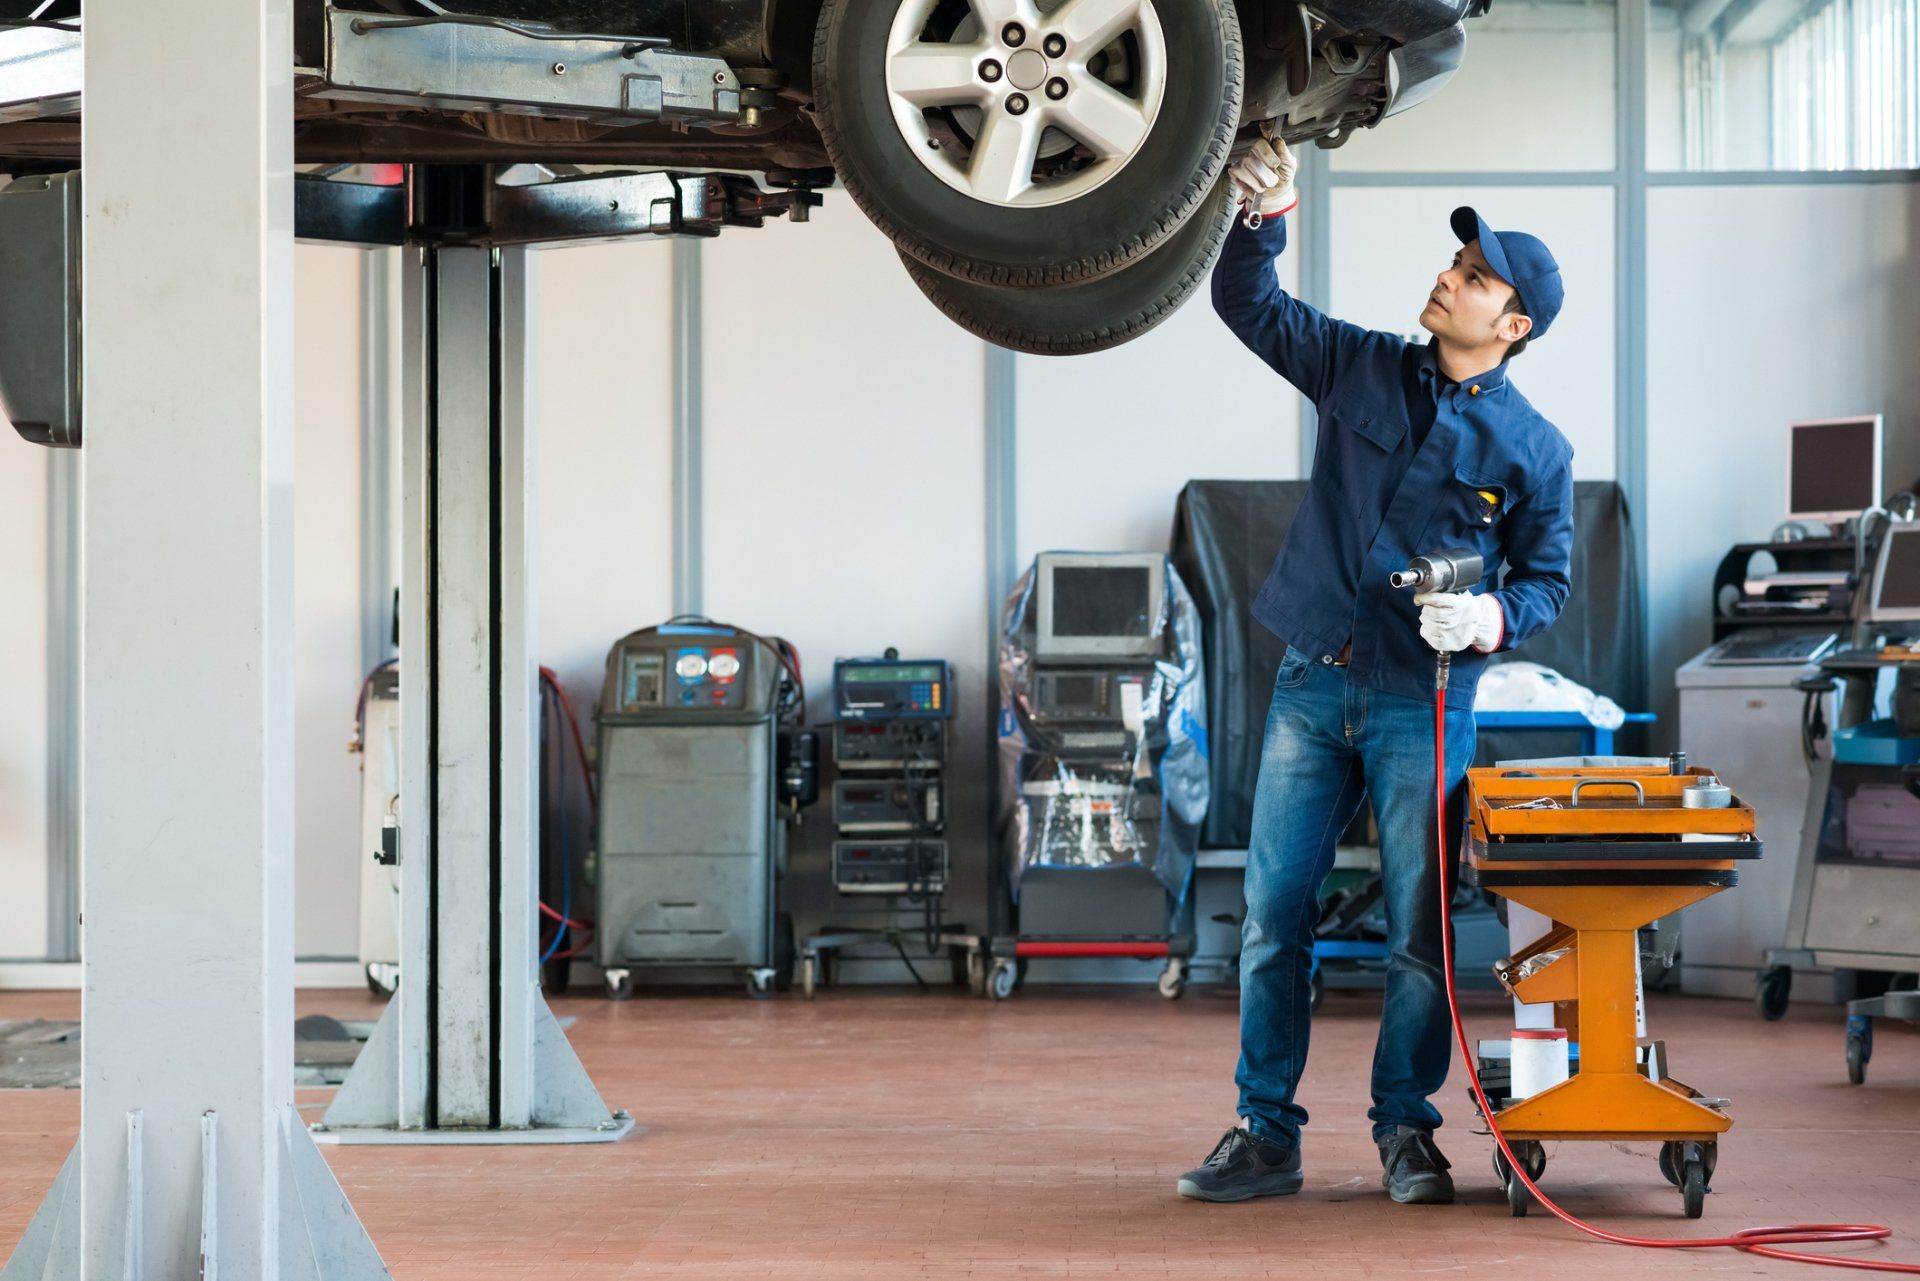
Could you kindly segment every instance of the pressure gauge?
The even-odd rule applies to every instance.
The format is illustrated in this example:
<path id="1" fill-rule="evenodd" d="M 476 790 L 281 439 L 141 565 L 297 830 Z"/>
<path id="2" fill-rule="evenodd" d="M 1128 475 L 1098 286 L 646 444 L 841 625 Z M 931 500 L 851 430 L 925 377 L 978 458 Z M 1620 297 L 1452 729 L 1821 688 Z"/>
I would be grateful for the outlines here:
<path id="1" fill-rule="evenodd" d="M 675 672 L 684 681 L 697 681 L 708 672 L 708 660 L 702 652 L 689 650 L 682 653 L 676 661 Z"/>
<path id="2" fill-rule="evenodd" d="M 730 681 L 738 675 L 741 667 L 740 659 L 734 651 L 724 650 L 714 653 L 708 665 L 708 671 L 716 681 Z"/>

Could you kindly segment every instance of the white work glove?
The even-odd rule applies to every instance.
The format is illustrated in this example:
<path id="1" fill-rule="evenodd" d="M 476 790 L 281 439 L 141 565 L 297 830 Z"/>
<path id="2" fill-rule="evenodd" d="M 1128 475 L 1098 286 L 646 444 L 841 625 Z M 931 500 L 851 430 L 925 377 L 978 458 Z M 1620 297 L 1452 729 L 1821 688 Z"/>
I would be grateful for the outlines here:
<path id="1" fill-rule="evenodd" d="M 1471 647 L 1489 653 L 1500 643 L 1504 633 L 1504 613 L 1492 595 L 1464 593 L 1424 593 L 1414 597 L 1414 603 L 1421 606 L 1420 636 L 1436 651 L 1449 654 Z"/>
<path id="2" fill-rule="evenodd" d="M 1294 178 L 1298 163 L 1285 141 L 1271 136 L 1272 123 L 1262 124 L 1260 137 L 1256 139 L 1250 152 L 1231 167 L 1229 176 L 1234 185 L 1236 201 L 1245 208 L 1251 225 L 1257 226 L 1262 220 L 1289 212 L 1297 203 Z"/>

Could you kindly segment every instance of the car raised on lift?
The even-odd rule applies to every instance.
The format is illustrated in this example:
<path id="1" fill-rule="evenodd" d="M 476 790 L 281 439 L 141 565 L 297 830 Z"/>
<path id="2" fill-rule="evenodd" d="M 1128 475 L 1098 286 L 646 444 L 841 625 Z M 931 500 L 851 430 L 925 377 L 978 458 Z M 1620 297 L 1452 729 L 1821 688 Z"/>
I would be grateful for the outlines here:
<path id="1" fill-rule="evenodd" d="M 1020 350 L 1066 353 L 1109 348 L 1158 324 L 1203 280 L 1234 212 L 1223 170 L 1265 123 L 1286 140 L 1333 146 L 1430 96 L 1460 65 L 1466 19 L 1484 10 L 1487 0 L 1036 0 L 1033 0 L 295 0 L 296 159 L 305 164 L 388 162 L 650 167 L 757 172 L 775 187 L 818 188 L 837 180 L 894 244 L 920 289 L 951 318 L 980 336 Z M 20 174 L 73 166 L 79 159 L 78 101 L 25 112 L 0 101 L 0 170 Z M 84 31 L 82 0 L 0 0 L 0 28 Z"/>

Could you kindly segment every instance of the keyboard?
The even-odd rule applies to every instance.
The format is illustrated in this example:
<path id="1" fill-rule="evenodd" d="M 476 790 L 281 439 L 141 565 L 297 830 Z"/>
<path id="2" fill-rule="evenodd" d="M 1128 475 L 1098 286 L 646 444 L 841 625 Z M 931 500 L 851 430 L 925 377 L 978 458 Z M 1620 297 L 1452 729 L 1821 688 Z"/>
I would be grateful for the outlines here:
<path id="1" fill-rule="evenodd" d="M 1764 629 L 1752 629 L 1729 636 L 1713 648 L 1707 660 L 1710 666 L 1774 665 L 1803 665 L 1817 661 L 1834 647 L 1838 636 L 1834 633 L 1796 632 L 1780 632 Z"/>

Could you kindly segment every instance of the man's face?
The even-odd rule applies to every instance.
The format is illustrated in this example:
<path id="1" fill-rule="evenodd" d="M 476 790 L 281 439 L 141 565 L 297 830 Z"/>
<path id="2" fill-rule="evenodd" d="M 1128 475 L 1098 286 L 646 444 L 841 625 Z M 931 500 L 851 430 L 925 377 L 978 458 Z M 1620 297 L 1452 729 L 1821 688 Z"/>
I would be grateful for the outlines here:
<path id="1" fill-rule="evenodd" d="M 1488 267 L 1477 240 L 1462 246 L 1447 269 L 1440 273 L 1419 318 L 1419 324 L 1437 337 L 1470 349 L 1496 342 L 1510 343 L 1522 337 L 1531 324 L 1524 316 L 1504 311 L 1515 290 Z"/>

